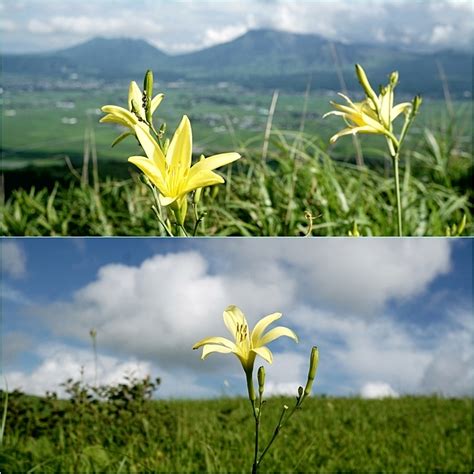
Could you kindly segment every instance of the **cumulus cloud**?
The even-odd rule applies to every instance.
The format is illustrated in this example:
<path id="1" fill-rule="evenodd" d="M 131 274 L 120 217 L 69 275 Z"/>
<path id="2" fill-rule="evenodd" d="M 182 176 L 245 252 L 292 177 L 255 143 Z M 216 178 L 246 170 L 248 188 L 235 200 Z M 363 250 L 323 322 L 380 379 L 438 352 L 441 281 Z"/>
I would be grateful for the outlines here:
<path id="1" fill-rule="evenodd" d="M 228 245 L 229 255 L 225 264 L 232 272 L 244 275 L 274 275 L 279 287 L 295 294 L 297 299 L 310 299 L 315 305 L 327 304 L 363 317 L 369 318 L 391 300 L 401 300 L 408 299 L 423 292 L 436 277 L 447 273 L 450 268 L 450 244 L 444 239 L 405 239 L 401 240 L 367 239 L 360 239 L 356 241 L 349 239 L 327 239 L 319 241 L 316 246 L 311 240 L 301 240 L 295 241 L 274 239 L 269 241 L 263 240 L 248 245 L 243 241 L 234 241 Z M 289 288 L 285 281 L 290 278 L 293 283 Z M 215 245 L 208 243 L 209 250 Z M 215 252 L 209 251 L 210 259 Z"/>
<path id="2" fill-rule="evenodd" d="M 421 382 L 421 386 L 424 391 L 446 395 L 474 395 L 474 322 L 472 316 L 472 307 L 468 310 L 455 310 L 451 317 L 451 325 L 439 329 L 442 335 L 436 345 L 430 361 L 424 371 Z"/>
<path id="3" fill-rule="evenodd" d="M 19 242 L 14 240 L 4 240 L 0 243 L 1 265 L 2 274 L 7 275 L 13 278 L 20 278 L 26 275 L 26 255 L 24 252 L 23 248 Z"/>
<path id="4" fill-rule="evenodd" d="M 308 2 L 295 2 L 291 0 L 224 2 L 207 1 L 199 2 L 152 2 L 144 0 L 135 3 L 132 9 L 128 1 L 104 0 L 100 2 L 59 2 L 55 0 L 43 0 L 41 4 L 32 2 L 29 9 L 9 7 L 9 19 L 18 25 L 16 31 L 10 30 L 11 37 L 7 37 L 7 45 L 14 47 L 14 39 L 19 39 L 27 32 L 32 35 L 18 47 L 34 49 L 38 38 L 44 50 L 61 44 L 72 44 L 91 35 L 145 37 L 154 44 L 158 44 L 168 52 L 173 53 L 195 50 L 232 39 L 239 34 L 254 28 L 273 28 L 292 32 L 317 34 L 334 41 L 400 45 L 420 49 L 449 47 L 471 49 L 473 37 L 472 16 L 473 10 L 472 3 L 468 0 L 425 2 L 410 2 L 406 0 L 367 0 L 352 2 L 348 0 Z"/>
<path id="5" fill-rule="evenodd" d="M 398 397 L 398 393 L 388 384 L 383 382 L 370 382 L 366 384 L 361 388 L 361 394 L 362 398 L 373 399 L 377 399 L 390 397 L 394 398 Z"/>

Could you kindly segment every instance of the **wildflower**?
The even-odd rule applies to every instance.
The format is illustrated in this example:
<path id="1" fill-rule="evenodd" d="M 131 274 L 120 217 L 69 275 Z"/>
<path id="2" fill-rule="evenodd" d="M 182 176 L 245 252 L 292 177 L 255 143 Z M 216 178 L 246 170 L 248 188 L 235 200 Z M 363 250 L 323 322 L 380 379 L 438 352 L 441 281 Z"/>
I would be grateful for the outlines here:
<path id="1" fill-rule="evenodd" d="M 167 206 L 177 202 L 177 207 L 181 209 L 185 205 L 186 195 L 193 190 L 217 184 L 223 183 L 224 179 L 212 170 L 238 160 L 241 156 L 237 153 L 223 153 L 202 159 L 191 167 L 192 153 L 192 134 L 191 125 L 188 117 L 184 116 L 165 154 L 152 136 L 147 128 L 139 125 L 135 127 L 137 137 L 147 157 L 139 156 L 132 156 L 127 160 L 140 168 L 161 193 L 159 197 L 161 205 Z"/>
<path id="2" fill-rule="evenodd" d="M 133 130 L 140 123 L 144 124 L 150 121 L 151 116 L 163 100 L 164 94 L 160 93 L 152 99 L 149 105 L 149 114 L 147 114 L 147 104 L 148 98 L 146 92 L 142 93 L 139 87 L 135 81 L 132 81 L 129 86 L 128 101 L 128 110 L 120 106 L 110 105 L 103 106 L 101 110 L 107 115 L 100 120 L 101 123 L 117 123 Z"/>
<path id="3" fill-rule="evenodd" d="M 362 133 L 366 133 L 381 134 L 386 136 L 395 144 L 399 144 L 392 132 L 392 122 L 402 113 L 407 113 L 412 109 L 412 104 L 408 102 L 403 103 L 393 106 L 394 96 L 394 90 L 398 81 L 398 74 L 395 72 L 390 75 L 390 82 L 386 87 L 382 87 L 378 96 L 372 88 L 365 73 L 361 66 L 356 65 L 356 71 L 360 82 L 366 94 L 366 98 L 363 102 L 354 103 L 350 98 L 343 94 L 338 93 L 347 103 L 347 105 L 340 104 L 333 102 L 330 103 L 338 110 L 331 111 L 324 115 L 324 118 L 330 115 L 342 116 L 348 127 L 331 137 L 330 142 L 333 143 L 342 136 L 351 134 Z"/>
<path id="4" fill-rule="evenodd" d="M 294 332 L 288 328 L 279 326 L 263 334 L 267 327 L 283 315 L 280 313 L 274 313 L 264 317 L 257 323 L 250 334 L 248 324 L 244 315 L 237 306 L 231 305 L 223 312 L 224 323 L 236 341 L 234 342 L 223 337 L 208 337 L 196 343 L 192 349 L 197 349 L 203 346 L 202 359 L 206 358 L 210 354 L 214 352 L 225 353 L 233 353 L 238 357 L 246 373 L 251 373 L 256 356 L 259 355 L 268 362 L 272 363 L 273 357 L 271 351 L 265 346 L 276 339 L 283 336 L 289 337 L 298 343 L 298 339 Z"/>

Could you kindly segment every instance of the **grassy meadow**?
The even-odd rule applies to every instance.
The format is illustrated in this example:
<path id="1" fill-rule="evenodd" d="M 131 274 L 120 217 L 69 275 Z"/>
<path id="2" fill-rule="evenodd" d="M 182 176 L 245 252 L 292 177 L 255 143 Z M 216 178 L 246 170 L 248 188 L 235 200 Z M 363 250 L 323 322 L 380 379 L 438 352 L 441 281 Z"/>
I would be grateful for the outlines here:
<path id="1" fill-rule="evenodd" d="M 357 225 L 360 235 L 396 235 L 396 208 L 392 169 L 383 137 L 361 136 L 362 154 L 356 155 L 353 139 L 346 137 L 329 147 L 329 137 L 344 126 L 342 120 L 321 117 L 330 107 L 331 95 L 283 93 L 279 95 L 274 114 L 268 114 L 272 93 L 252 92 L 227 84 L 211 88 L 170 83 L 164 90 L 167 96 L 155 115 L 158 123 L 165 118 L 171 135 L 183 113 L 189 114 L 193 127 L 194 156 L 237 150 L 244 158 L 222 169 L 227 184 L 207 190 L 196 213 L 198 226 L 191 205 L 188 212 L 189 234 L 212 236 L 217 235 L 269 236 L 280 235 L 346 236 Z M 3 235 L 165 235 L 154 214 L 150 190 L 140 182 L 138 170 L 126 162 L 128 156 L 142 153 L 135 141 L 129 138 L 112 149 L 110 145 L 119 132 L 115 126 L 98 124 L 101 105 L 126 103 L 126 87 L 112 86 L 71 91 L 39 90 L 3 93 L 2 154 L 3 197 L 0 215 L 0 227 Z M 467 223 L 462 235 L 472 235 L 472 101 L 456 102 L 446 105 L 444 101 L 426 99 L 402 152 L 401 167 L 402 204 L 404 211 L 404 235 L 443 236 L 466 216 Z M 264 135 L 270 124 L 272 133 Z"/>
<path id="2" fill-rule="evenodd" d="M 133 393 L 117 392 L 106 401 L 95 401 L 78 393 L 69 400 L 61 400 L 51 396 L 44 398 L 27 396 L 17 392 L 10 393 L 7 418 L 0 458 L 1 472 L 79 472 L 83 473 L 104 472 L 250 472 L 253 449 L 253 421 L 248 400 L 237 398 L 223 398 L 212 400 L 150 400 Z M 472 472 L 472 399 L 448 399 L 433 397 L 403 397 L 398 399 L 366 400 L 355 398 L 329 398 L 317 396 L 308 400 L 302 410 L 291 419 L 262 463 L 261 472 Z M 293 400 L 282 398 L 269 398 L 262 416 L 262 440 L 269 439 L 283 403 L 293 404 Z"/>

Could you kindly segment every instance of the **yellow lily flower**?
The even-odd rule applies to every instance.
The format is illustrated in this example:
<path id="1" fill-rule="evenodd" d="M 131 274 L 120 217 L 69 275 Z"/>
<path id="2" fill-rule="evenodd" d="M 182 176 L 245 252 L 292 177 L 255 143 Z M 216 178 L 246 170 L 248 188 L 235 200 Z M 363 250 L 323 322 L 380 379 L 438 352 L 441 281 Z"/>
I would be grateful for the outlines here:
<path id="1" fill-rule="evenodd" d="M 234 305 L 227 307 L 223 314 L 224 323 L 236 341 L 234 342 L 223 337 L 208 337 L 196 343 L 192 349 L 197 349 L 203 346 L 202 359 L 204 359 L 210 354 L 214 352 L 225 353 L 232 353 L 236 355 L 247 373 L 252 371 L 256 356 L 259 355 L 268 362 L 272 364 L 273 355 L 266 345 L 276 339 L 283 336 L 289 337 L 298 343 L 298 339 L 294 332 L 288 328 L 279 326 L 263 334 L 267 327 L 283 315 L 280 313 L 274 313 L 264 317 L 257 323 L 250 334 L 248 324 L 244 315 L 240 309 Z"/>
<path id="2" fill-rule="evenodd" d="M 412 104 L 408 102 L 403 103 L 393 106 L 394 95 L 393 91 L 399 76 L 395 73 L 392 74 L 390 84 L 383 88 L 381 92 L 378 96 L 372 88 L 361 66 L 356 65 L 357 74 L 366 94 L 366 98 L 364 101 L 357 103 L 352 102 L 350 98 L 343 94 L 339 93 L 340 96 L 345 99 L 348 105 L 339 104 L 334 102 L 330 102 L 337 110 L 326 113 L 323 118 L 332 115 L 341 116 L 349 126 L 331 137 L 330 142 L 333 143 L 342 136 L 359 133 L 365 133 L 382 134 L 386 136 L 396 143 L 397 141 L 392 132 L 392 123 L 402 112 L 406 113 L 411 109 Z"/>
<path id="3" fill-rule="evenodd" d="M 167 206 L 178 200 L 178 208 L 182 207 L 188 193 L 196 189 L 217 184 L 224 183 L 224 179 L 212 170 L 238 160 L 241 156 L 237 153 L 223 153 L 202 159 L 191 167 L 192 153 L 192 133 L 190 121 L 187 116 L 184 116 L 172 139 L 165 155 L 146 127 L 139 125 L 134 127 L 138 139 L 147 156 L 132 156 L 127 160 L 139 168 L 150 180 L 160 192 L 160 205 Z"/>
<path id="4" fill-rule="evenodd" d="M 116 123 L 134 130 L 134 127 L 140 123 L 146 123 L 146 113 L 144 105 L 143 94 L 136 82 L 132 81 L 129 86 L 128 101 L 128 110 L 122 107 L 111 105 L 103 106 L 101 110 L 107 115 L 100 120 L 101 123 Z M 153 98 L 150 105 L 151 114 L 153 114 L 164 98 L 164 94 L 161 93 Z"/>

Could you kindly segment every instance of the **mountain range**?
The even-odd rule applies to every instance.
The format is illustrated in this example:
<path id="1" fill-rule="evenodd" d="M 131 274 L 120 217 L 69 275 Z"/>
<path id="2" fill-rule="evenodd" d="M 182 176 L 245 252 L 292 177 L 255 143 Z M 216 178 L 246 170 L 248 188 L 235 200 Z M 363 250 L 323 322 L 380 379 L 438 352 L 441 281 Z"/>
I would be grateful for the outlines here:
<path id="1" fill-rule="evenodd" d="M 354 63 L 362 63 L 375 84 L 384 83 L 389 73 L 398 69 L 401 78 L 400 89 L 407 94 L 422 93 L 437 96 L 442 95 L 442 83 L 440 79 L 440 66 L 444 71 L 452 94 L 459 97 L 468 96 L 472 89 L 472 54 L 456 51 L 441 51 L 433 53 L 422 53 L 385 46 L 331 42 L 317 35 L 309 34 L 297 34 L 272 30 L 253 30 L 229 42 L 190 53 L 172 56 L 156 48 L 143 40 L 124 38 L 115 39 L 95 38 L 73 47 L 49 53 L 2 55 L 3 74 L 7 76 L 18 75 L 25 77 L 68 77 L 72 72 L 84 78 L 102 78 L 106 80 L 121 80 L 139 77 L 148 69 L 152 69 L 160 80 L 180 80 L 210 83 L 228 81 L 250 88 L 304 90 L 311 76 L 313 89 L 341 90 L 336 64 L 342 73 L 350 90 L 358 87 L 353 70 Z"/>

